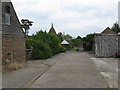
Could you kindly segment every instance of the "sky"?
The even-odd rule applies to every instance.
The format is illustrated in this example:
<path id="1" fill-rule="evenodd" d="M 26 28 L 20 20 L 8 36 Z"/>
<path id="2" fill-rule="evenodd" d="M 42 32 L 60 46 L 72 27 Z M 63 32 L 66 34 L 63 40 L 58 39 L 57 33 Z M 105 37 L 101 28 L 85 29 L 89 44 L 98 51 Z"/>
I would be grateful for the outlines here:
<path id="1" fill-rule="evenodd" d="M 74 37 L 80 36 L 83 37 L 91 33 L 98 33 L 102 32 L 105 28 L 109 27 L 113 27 L 112 26 L 114 22 L 118 21 L 118 1 L 120 0 L 11 0 L 17 13 L 19 20 L 24 19 L 28 19 L 34 22 L 33 25 L 30 30 L 29 34 L 35 34 L 35 32 L 41 30 L 45 30 L 48 32 L 51 27 L 51 23 L 53 23 L 57 33 L 61 32 L 65 32 L 65 34 L 69 34 Z"/>

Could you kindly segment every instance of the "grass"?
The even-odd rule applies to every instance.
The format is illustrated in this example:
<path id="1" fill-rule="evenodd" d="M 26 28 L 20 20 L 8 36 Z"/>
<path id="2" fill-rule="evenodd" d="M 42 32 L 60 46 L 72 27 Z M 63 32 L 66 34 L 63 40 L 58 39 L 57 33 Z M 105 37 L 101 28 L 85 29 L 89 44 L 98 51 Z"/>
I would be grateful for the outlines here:
<path id="1" fill-rule="evenodd" d="M 14 62 L 9 64 L 8 64 L 6 68 L 8 70 L 17 70 L 22 68 L 23 66 L 23 64 L 22 63 Z"/>
<path id="2" fill-rule="evenodd" d="M 75 51 L 79 50 L 77 48 L 73 48 L 69 50 Z"/>

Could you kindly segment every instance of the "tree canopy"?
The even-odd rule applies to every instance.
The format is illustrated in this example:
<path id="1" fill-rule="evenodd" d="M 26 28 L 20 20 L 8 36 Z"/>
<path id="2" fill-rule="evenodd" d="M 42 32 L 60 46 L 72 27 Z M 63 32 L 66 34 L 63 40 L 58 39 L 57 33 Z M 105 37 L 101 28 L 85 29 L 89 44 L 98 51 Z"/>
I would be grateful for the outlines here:
<path id="1" fill-rule="evenodd" d="M 116 33 L 119 33 L 120 31 L 120 27 L 118 23 L 114 23 L 111 29 Z"/>

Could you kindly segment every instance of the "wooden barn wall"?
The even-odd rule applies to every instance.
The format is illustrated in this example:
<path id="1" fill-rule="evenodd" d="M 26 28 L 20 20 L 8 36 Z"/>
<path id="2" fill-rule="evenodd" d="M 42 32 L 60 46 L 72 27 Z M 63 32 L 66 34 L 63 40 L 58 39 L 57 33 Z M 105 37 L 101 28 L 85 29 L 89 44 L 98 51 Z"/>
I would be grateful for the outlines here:
<path id="1" fill-rule="evenodd" d="M 114 35 L 108 35 L 96 34 L 95 37 L 95 55 L 98 57 L 114 57 L 118 51 L 119 50 L 118 45 L 118 41 L 120 37 L 117 35 L 112 34 Z"/>

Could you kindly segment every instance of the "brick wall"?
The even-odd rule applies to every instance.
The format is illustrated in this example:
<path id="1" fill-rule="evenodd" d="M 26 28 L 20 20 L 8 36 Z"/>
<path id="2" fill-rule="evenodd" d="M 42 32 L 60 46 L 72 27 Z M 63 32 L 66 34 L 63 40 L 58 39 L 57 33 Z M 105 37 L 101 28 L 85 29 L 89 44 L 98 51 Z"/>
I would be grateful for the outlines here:
<path id="1" fill-rule="evenodd" d="M 16 13 L 11 2 L 3 2 L 2 5 L 2 57 L 3 65 L 7 63 L 5 62 L 14 62 L 12 61 L 22 62 L 26 60 L 26 50 L 25 45 L 24 34 L 19 21 Z M 5 10 L 6 5 L 10 7 L 10 25 L 8 25 L 5 23 L 5 19 L 6 9 Z"/>

